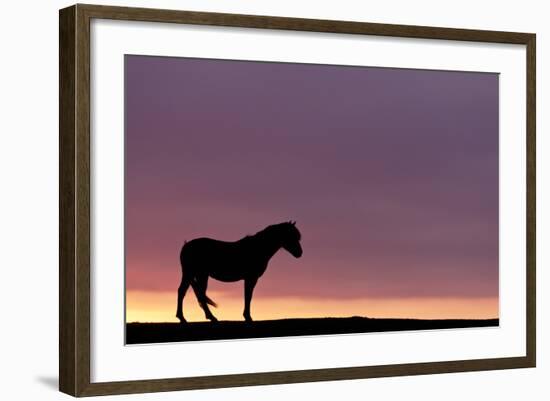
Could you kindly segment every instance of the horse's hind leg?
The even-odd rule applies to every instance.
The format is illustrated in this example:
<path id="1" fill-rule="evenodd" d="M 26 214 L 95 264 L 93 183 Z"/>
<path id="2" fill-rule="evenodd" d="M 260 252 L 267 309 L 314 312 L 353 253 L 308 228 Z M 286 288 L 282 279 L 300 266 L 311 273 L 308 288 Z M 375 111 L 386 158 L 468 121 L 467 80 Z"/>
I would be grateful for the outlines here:
<path id="1" fill-rule="evenodd" d="M 209 308 L 208 303 L 208 299 L 206 296 L 206 292 L 208 281 L 208 275 L 199 275 L 191 284 L 194 290 L 197 297 L 199 303 L 205 314 L 205 318 L 216 323 L 217 319 L 212 313 Z"/>
<path id="2" fill-rule="evenodd" d="M 183 315 L 182 305 L 184 297 L 191 282 L 190 275 L 188 274 L 182 273 L 182 277 L 180 285 L 178 289 L 177 307 L 177 311 L 176 316 L 180 321 L 181 323 L 185 323 L 186 321 Z"/>

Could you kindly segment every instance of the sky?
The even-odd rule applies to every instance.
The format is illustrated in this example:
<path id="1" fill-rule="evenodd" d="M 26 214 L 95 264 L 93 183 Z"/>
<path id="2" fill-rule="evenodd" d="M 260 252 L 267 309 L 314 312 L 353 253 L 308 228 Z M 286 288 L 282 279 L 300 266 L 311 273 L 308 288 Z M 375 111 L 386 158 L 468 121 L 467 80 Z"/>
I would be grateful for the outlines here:
<path id="1" fill-rule="evenodd" d="M 498 318 L 498 74 L 481 73 L 141 56 L 126 55 L 125 60 L 125 159 L 126 321 L 175 321 L 176 295 L 181 275 L 179 253 L 184 241 L 204 236 L 233 242 L 273 224 L 295 219 L 302 236 L 303 257 L 297 260 L 283 250 L 277 252 L 255 288 L 251 314 L 256 320 L 291 317 L 343 316 L 443 318 Z M 243 283 L 221 283 L 210 279 L 208 293 L 220 306 L 212 311 L 219 319 L 242 320 Z M 183 303 L 187 320 L 205 320 L 191 290 Z"/>

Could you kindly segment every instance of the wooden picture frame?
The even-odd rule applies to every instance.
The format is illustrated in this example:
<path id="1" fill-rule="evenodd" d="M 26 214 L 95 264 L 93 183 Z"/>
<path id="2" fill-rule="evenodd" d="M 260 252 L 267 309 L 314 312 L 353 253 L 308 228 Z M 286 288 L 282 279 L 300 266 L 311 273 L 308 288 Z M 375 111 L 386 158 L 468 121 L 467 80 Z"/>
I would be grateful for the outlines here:
<path id="1" fill-rule="evenodd" d="M 60 258 L 59 275 L 59 391 L 75 396 L 86 396 L 242 386 L 411 375 L 534 367 L 536 359 L 535 226 L 535 34 L 353 22 L 164 10 L 88 5 L 79 4 L 61 10 L 59 15 L 60 45 L 59 94 L 60 153 L 59 248 Z M 527 149 L 526 236 L 526 258 L 525 263 L 526 285 L 526 356 L 356 367 L 349 367 L 209 376 L 106 382 L 91 382 L 90 375 L 91 354 L 90 311 L 90 115 L 90 23 L 91 19 L 102 19 L 167 23 L 349 34 L 525 45 L 526 49 L 526 145 Z"/>

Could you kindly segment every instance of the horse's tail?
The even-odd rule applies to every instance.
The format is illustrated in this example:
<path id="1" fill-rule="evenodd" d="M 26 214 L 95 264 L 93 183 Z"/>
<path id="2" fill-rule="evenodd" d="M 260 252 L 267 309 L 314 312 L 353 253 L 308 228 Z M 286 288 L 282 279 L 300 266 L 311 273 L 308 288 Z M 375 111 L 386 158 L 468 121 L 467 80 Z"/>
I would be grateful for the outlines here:
<path id="1" fill-rule="evenodd" d="M 191 285 L 200 303 L 205 303 L 210 305 L 214 307 L 218 307 L 218 304 L 208 297 L 204 291 L 202 291 L 197 282 L 194 278 L 191 283 Z"/>
<path id="2" fill-rule="evenodd" d="M 205 294 L 204 293 L 205 302 L 210 305 L 214 307 L 216 307 L 219 305 L 211 299 Z"/>

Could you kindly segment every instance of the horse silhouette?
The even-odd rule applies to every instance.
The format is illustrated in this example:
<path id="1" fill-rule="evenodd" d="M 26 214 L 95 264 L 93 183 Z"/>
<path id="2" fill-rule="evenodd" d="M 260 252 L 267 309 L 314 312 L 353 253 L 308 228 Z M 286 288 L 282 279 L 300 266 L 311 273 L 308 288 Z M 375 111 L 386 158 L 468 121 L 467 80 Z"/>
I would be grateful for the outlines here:
<path id="1" fill-rule="evenodd" d="M 211 312 L 208 305 L 217 306 L 206 294 L 208 279 L 210 277 L 223 282 L 235 282 L 244 279 L 244 317 L 247 322 L 251 322 L 250 305 L 254 288 L 258 280 L 266 270 L 270 259 L 279 249 L 283 248 L 296 258 L 301 257 L 303 251 L 300 244 L 301 236 L 293 221 L 268 226 L 254 235 L 245 237 L 237 241 L 229 242 L 208 238 L 198 238 L 184 243 L 180 253 L 180 258 L 182 273 L 181 283 L 178 289 L 177 310 L 176 316 L 182 324 L 186 322 L 183 314 L 182 303 L 189 286 L 193 288 L 199 303 L 205 314 L 205 317 L 211 321 L 218 321 Z"/>

